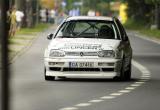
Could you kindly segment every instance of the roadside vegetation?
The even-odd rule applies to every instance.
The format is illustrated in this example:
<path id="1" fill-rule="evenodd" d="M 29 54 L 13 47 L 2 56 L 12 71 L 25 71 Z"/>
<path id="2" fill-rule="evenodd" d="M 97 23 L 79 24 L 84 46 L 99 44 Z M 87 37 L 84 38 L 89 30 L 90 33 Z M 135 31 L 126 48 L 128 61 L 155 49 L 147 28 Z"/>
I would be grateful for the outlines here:
<path id="1" fill-rule="evenodd" d="M 16 32 L 15 36 L 10 37 L 9 40 L 9 59 L 11 60 L 25 48 L 30 45 L 32 44 L 33 40 L 37 38 L 39 33 L 44 31 L 46 29 L 50 27 L 51 25 L 52 24 L 47 24 L 39 23 L 41 24 L 37 24 L 34 28 L 23 28 Z"/>
<path id="2" fill-rule="evenodd" d="M 128 20 L 125 24 L 126 29 L 127 29 L 139 32 L 141 34 L 143 34 L 149 37 L 157 38 L 160 39 L 160 0 L 124 0 L 127 2 L 128 6 L 127 10 Z"/>
<path id="3" fill-rule="evenodd" d="M 23 28 L 19 31 L 15 34 L 17 35 L 22 34 L 36 34 L 36 33 L 44 31 L 44 30 L 50 26 L 51 26 L 51 24 L 41 23 L 39 24 L 38 24 L 33 28 Z"/>
<path id="4" fill-rule="evenodd" d="M 160 30 L 158 29 L 151 29 L 149 25 L 148 24 L 147 26 L 145 22 L 140 22 L 132 20 L 128 20 L 124 25 L 126 29 L 136 31 L 140 33 L 141 34 L 143 34 L 149 37 L 160 39 Z"/>

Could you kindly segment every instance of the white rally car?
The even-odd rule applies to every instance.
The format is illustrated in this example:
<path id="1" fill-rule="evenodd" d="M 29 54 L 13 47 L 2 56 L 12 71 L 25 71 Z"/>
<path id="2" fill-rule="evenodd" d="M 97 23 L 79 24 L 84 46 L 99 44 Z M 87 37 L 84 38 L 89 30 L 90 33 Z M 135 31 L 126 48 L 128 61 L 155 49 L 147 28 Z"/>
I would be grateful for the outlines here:
<path id="1" fill-rule="evenodd" d="M 78 17 L 70 17 L 64 20 L 64 22 L 59 26 L 54 34 L 52 33 L 47 36 L 51 41 L 45 51 L 44 59 L 45 67 L 45 80 L 53 80 L 57 77 L 65 77 L 63 78 L 72 77 L 76 77 L 81 78 L 85 77 L 96 78 L 118 78 L 124 80 L 129 80 L 131 77 L 131 69 L 132 49 L 127 35 L 122 25 L 118 19 L 113 17 L 98 17 L 80 16 Z"/>

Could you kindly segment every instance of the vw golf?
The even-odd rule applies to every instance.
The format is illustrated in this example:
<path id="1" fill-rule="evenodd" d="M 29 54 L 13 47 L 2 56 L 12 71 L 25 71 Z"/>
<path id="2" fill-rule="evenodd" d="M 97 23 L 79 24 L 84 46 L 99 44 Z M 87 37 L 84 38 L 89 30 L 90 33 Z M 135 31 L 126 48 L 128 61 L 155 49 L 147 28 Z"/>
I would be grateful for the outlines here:
<path id="1" fill-rule="evenodd" d="M 44 65 L 45 63 L 44 72 L 45 80 L 55 80 L 56 77 L 63 77 L 65 78 L 70 77 L 83 78 L 87 77 L 92 78 L 117 78 L 123 80 L 129 80 L 131 77 L 131 71 L 132 49 L 128 37 L 122 25 L 118 19 L 114 17 L 97 17 L 81 16 L 76 17 L 69 17 L 63 21 L 56 30 L 54 34 L 52 33 L 47 36 L 51 41 L 48 46 L 45 50 L 44 59 Z"/>

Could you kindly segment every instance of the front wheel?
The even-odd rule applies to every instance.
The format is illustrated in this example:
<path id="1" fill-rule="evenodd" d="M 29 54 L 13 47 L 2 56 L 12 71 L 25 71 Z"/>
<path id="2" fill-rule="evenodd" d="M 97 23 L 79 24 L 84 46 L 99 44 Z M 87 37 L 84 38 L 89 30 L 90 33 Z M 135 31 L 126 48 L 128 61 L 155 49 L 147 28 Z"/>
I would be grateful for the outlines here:
<path id="1" fill-rule="evenodd" d="M 46 67 L 44 70 L 44 74 L 45 80 L 51 81 L 52 79 L 52 81 L 55 80 L 55 76 L 47 76 L 46 73 Z"/>
<path id="2" fill-rule="evenodd" d="M 128 66 L 127 65 L 127 69 L 126 71 L 125 64 L 125 59 L 123 59 L 122 64 L 120 78 L 120 80 L 125 81 L 129 81 L 131 78 L 131 66 L 132 68 L 131 64 L 131 60 L 130 62 Z"/>
<path id="3" fill-rule="evenodd" d="M 131 78 L 131 74 L 132 66 L 130 61 L 130 64 L 128 65 L 128 69 L 129 70 L 125 71 L 125 78 L 126 80 L 130 80 Z"/>

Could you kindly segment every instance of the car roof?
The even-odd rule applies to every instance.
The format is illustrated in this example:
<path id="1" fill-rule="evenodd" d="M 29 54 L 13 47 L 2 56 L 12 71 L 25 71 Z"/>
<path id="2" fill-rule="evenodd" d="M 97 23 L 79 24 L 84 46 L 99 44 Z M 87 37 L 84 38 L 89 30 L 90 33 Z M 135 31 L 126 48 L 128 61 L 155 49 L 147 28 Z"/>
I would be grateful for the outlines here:
<path id="1" fill-rule="evenodd" d="M 113 21 L 114 18 L 113 17 L 99 16 L 75 16 L 73 17 L 69 17 L 65 20 L 67 21 L 78 20 L 100 20 L 109 21 Z"/>

